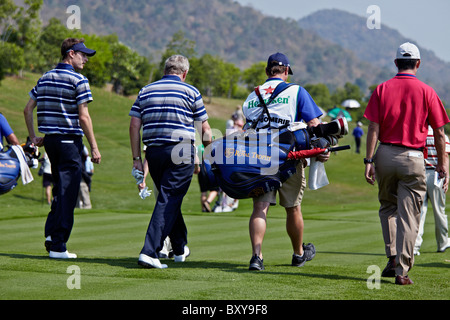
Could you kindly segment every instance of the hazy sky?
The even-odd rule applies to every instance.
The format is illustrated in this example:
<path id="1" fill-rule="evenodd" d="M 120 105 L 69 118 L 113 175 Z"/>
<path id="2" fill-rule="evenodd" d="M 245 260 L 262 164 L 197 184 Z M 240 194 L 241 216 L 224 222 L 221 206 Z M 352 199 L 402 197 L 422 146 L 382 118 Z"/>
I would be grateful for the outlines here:
<path id="1" fill-rule="evenodd" d="M 235 0 L 243 5 L 249 5 L 265 14 L 277 17 L 290 18 L 297 20 L 321 9 L 338 9 L 350 12 L 367 18 L 371 15 L 367 13 L 367 8 L 371 5 L 376 5 L 380 8 L 381 18 L 381 28 L 383 28 L 383 24 L 398 31 L 404 36 L 413 40 L 419 45 L 423 47 L 431 50 L 440 58 L 450 63 L 450 0 L 414 0 L 404 1 L 394 0 L 352 0 Z"/>

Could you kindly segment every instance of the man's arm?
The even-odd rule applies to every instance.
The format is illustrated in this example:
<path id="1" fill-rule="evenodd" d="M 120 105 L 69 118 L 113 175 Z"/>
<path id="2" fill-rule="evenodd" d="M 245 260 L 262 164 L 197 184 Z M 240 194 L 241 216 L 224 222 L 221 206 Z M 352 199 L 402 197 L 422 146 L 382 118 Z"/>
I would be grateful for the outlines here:
<path id="1" fill-rule="evenodd" d="M 371 121 L 368 128 L 366 147 L 366 158 L 371 159 L 373 158 L 379 135 L 379 124 Z M 367 163 L 365 166 L 365 175 L 366 181 L 370 184 L 374 185 L 375 181 L 375 169 L 373 163 Z"/>
<path id="2" fill-rule="evenodd" d="M 9 144 L 14 145 L 20 145 L 20 143 L 18 139 L 14 133 L 11 133 L 10 135 L 6 137 L 7 140 Z"/>
<path id="3" fill-rule="evenodd" d="M 79 119 L 81 127 L 90 145 L 91 151 L 91 158 L 92 162 L 99 164 L 101 161 L 101 155 L 99 151 L 98 146 L 94 134 L 92 121 L 89 113 L 87 103 L 83 103 L 78 106 L 79 114 Z"/>
<path id="4" fill-rule="evenodd" d="M 446 142 L 445 137 L 444 126 L 433 130 L 434 134 L 435 145 L 437 153 L 438 163 L 435 170 L 439 173 L 439 178 L 445 178 L 443 186 L 444 192 L 447 192 L 449 183 L 449 159 L 448 155 L 445 150 L 446 150 Z"/>
<path id="5" fill-rule="evenodd" d="M 32 143 L 40 148 L 43 144 L 43 137 L 36 137 L 35 131 L 34 128 L 33 111 L 36 106 L 37 106 L 37 102 L 34 100 L 30 98 L 24 110 L 24 115 L 25 121 L 28 131 L 29 136 Z"/>
<path id="6" fill-rule="evenodd" d="M 207 120 L 202 122 L 202 142 L 204 146 L 205 147 L 209 145 L 212 141 L 212 132 L 209 124 Z"/>
<path id="7" fill-rule="evenodd" d="M 136 117 L 131 117 L 129 130 L 130 140 L 130 144 L 133 158 L 137 157 L 141 157 L 141 151 L 140 142 L 141 138 L 140 135 L 140 131 L 142 123 L 141 119 Z M 144 172 L 143 164 L 141 159 L 137 160 L 133 160 L 133 167 L 140 171 Z"/>

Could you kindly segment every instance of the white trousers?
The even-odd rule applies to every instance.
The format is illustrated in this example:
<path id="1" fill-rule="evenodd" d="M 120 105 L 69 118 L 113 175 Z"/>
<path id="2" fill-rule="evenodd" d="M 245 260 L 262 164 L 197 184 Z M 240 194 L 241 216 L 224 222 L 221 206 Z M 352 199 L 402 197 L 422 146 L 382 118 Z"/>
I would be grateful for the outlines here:
<path id="1" fill-rule="evenodd" d="M 433 209 L 435 224 L 435 236 L 437 244 L 437 251 L 444 251 L 448 244 L 448 218 L 445 212 L 446 194 L 443 192 L 442 187 L 436 186 L 434 182 L 435 176 L 435 171 L 431 169 L 427 169 L 426 172 L 427 190 L 422 207 L 418 234 L 415 245 L 415 252 L 418 252 L 423 242 L 424 227 L 428 206 L 428 201 L 429 199 Z"/>

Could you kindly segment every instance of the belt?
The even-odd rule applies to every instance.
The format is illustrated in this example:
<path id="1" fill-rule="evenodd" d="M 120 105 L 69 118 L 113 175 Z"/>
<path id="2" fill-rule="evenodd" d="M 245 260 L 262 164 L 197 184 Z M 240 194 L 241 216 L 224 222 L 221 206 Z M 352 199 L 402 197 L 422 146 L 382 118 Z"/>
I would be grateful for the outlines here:
<path id="1" fill-rule="evenodd" d="M 398 144 L 386 143 L 382 142 L 379 144 L 389 146 L 393 146 L 402 148 L 406 149 L 419 151 L 423 152 L 424 148 L 423 147 L 421 148 L 416 148 L 408 147 Z"/>

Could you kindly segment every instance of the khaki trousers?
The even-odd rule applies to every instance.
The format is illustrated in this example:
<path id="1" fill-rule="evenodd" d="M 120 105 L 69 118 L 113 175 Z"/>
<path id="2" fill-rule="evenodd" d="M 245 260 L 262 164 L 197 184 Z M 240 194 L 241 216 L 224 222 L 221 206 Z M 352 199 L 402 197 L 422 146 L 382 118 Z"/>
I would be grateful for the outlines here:
<path id="1" fill-rule="evenodd" d="M 396 146 L 380 145 L 374 158 L 375 162 L 376 177 L 379 188 L 379 194 L 378 194 L 380 205 L 379 214 L 385 246 L 385 250 L 387 257 L 396 256 L 396 274 L 405 276 L 414 263 L 414 246 L 418 233 L 421 208 L 426 191 L 426 179 L 423 152 Z"/>

